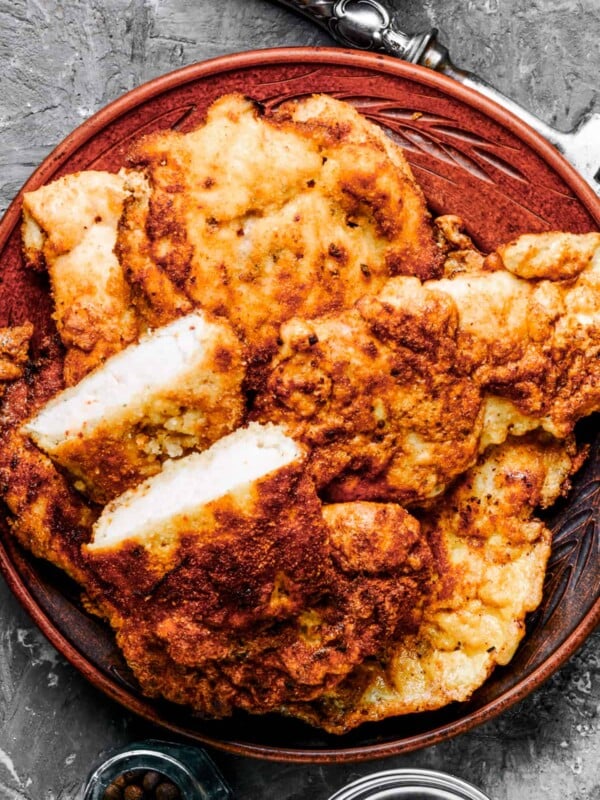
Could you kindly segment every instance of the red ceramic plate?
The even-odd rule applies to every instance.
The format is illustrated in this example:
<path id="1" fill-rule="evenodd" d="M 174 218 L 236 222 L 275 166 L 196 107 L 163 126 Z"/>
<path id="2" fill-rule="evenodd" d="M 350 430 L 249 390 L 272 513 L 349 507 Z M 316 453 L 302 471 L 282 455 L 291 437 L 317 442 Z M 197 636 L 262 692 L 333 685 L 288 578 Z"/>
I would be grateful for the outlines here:
<path id="1" fill-rule="evenodd" d="M 171 127 L 186 131 L 199 124 L 210 102 L 226 92 L 241 91 L 272 108 L 287 99 L 323 91 L 350 102 L 403 146 L 434 213 L 454 212 L 465 219 L 469 232 L 482 249 L 490 249 L 522 232 L 558 229 L 584 233 L 600 226 L 600 200 L 560 155 L 535 132 L 485 98 L 434 72 L 385 57 L 339 50 L 301 48 L 245 53 L 194 65 L 152 81 L 106 107 L 70 135 L 41 165 L 22 189 L 31 190 L 62 174 L 90 168 L 119 169 L 130 142 L 140 134 Z M 540 685 L 574 652 L 600 620 L 599 520 L 597 512 L 600 495 L 600 451 L 597 418 L 579 432 L 591 444 L 591 454 L 567 501 L 549 515 L 555 538 L 542 607 L 530 618 L 526 638 L 509 666 L 498 670 L 468 703 L 453 704 L 440 711 L 370 723 L 343 737 L 329 736 L 290 719 L 239 715 L 228 721 L 207 722 L 176 706 L 144 699 L 118 653 L 110 630 L 85 614 L 78 604 L 78 590 L 63 576 L 19 549 L 5 532 L 0 537 L 0 565 L 15 594 L 56 648 L 97 687 L 132 711 L 175 732 L 232 752 L 287 761 L 352 761 L 410 751 L 446 739 L 496 715 Z M 19 229 L 20 200 L 17 196 L 0 225 L 0 251 L 4 277 L 0 294 L 0 326 L 31 319 L 44 330 L 52 328 L 47 292 L 38 277 L 21 266 Z"/>

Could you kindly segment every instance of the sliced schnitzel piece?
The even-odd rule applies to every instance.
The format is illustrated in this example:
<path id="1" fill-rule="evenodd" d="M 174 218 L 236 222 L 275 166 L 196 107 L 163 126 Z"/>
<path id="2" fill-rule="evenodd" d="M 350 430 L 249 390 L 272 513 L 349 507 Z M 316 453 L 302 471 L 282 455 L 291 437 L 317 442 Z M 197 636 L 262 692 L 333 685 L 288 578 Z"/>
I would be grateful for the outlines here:
<path id="1" fill-rule="evenodd" d="M 219 441 L 210 450 L 171 463 L 163 472 L 107 506 L 94 527 L 94 540 L 84 548 L 88 562 L 117 611 L 111 618 L 121 647 L 145 693 L 188 704 L 201 713 L 222 717 L 237 707 L 256 713 L 277 709 L 286 700 L 310 699 L 340 682 L 351 669 L 403 631 L 416 631 L 430 580 L 432 557 L 428 544 L 422 540 L 418 522 L 399 507 L 377 507 L 373 504 L 324 517 L 313 485 L 304 471 L 305 453 L 277 427 L 253 424 Z M 369 545 L 365 544 L 374 524 L 380 526 Z"/>
<path id="2" fill-rule="evenodd" d="M 46 559 L 82 583 L 85 577 L 85 568 L 80 549 L 82 543 L 90 538 L 92 525 L 97 515 L 86 504 L 85 500 L 71 485 L 70 481 L 58 472 L 53 462 L 20 432 L 20 425 L 34 410 L 40 407 L 63 386 L 62 364 L 55 349 L 33 363 L 23 364 L 32 327 L 27 325 L 9 329 L 7 336 L 7 349 L 12 357 L 17 353 L 17 364 L 24 374 L 18 377 L 12 372 L 10 382 L 5 388 L 0 416 L 0 497 L 6 506 L 5 518 L 12 536 L 37 557 Z"/>
<path id="3" fill-rule="evenodd" d="M 540 428 L 562 439 L 570 434 L 578 420 L 600 408 L 600 235 L 568 236 L 564 246 L 544 235 L 528 238 L 528 254 L 536 242 L 538 261 L 547 260 L 542 274 L 549 274 L 554 253 L 572 249 L 575 254 L 567 267 L 569 279 L 523 279 L 500 267 L 490 271 L 486 269 L 458 271 L 452 277 L 423 283 L 411 277 L 392 277 L 377 295 L 364 295 L 351 310 L 311 320 L 293 319 L 281 327 L 281 348 L 272 363 L 265 390 L 258 395 L 253 413 L 256 419 L 277 421 L 310 450 L 310 474 L 330 500 L 392 500 L 413 506 L 430 500 L 445 490 L 453 479 L 470 467 L 489 445 Z"/>
<path id="4" fill-rule="evenodd" d="M 164 324 L 192 304 L 227 317 L 246 344 L 252 361 L 264 361 L 274 346 L 280 324 L 294 315 L 309 317 L 348 307 L 366 291 L 377 291 L 392 274 L 415 274 L 426 279 L 440 274 L 443 254 L 422 194 L 400 149 L 348 104 L 321 95 L 286 104 L 269 112 L 238 94 L 222 97 L 209 108 L 206 124 L 188 133 L 166 130 L 143 138 L 132 148 L 131 164 L 145 175 L 145 183 L 138 182 L 125 209 L 118 236 L 117 254 L 132 286 L 135 304 L 151 325 Z"/>
<path id="5" fill-rule="evenodd" d="M 419 632 L 399 639 L 380 660 L 366 660 L 345 681 L 309 706 L 300 704 L 286 710 L 333 733 L 343 733 L 365 721 L 440 708 L 451 702 L 467 700 L 498 664 L 507 664 L 525 633 L 525 615 L 536 608 L 541 600 L 545 568 L 551 545 L 550 531 L 532 515 L 536 506 L 548 507 L 568 486 L 568 477 L 581 463 L 572 441 L 558 442 L 542 435 L 511 439 L 499 447 L 492 448 L 422 520 L 423 533 L 440 553 L 440 577 L 433 596 L 426 604 Z"/>
<path id="6" fill-rule="evenodd" d="M 64 476 L 59 473 L 50 459 L 34 447 L 30 441 L 15 430 L 3 438 L 0 450 L 0 480 L 2 487 L 2 497 L 11 515 L 9 522 L 12 535 L 26 548 L 36 556 L 47 560 L 84 585 L 86 584 L 86 571 L 80 551 L 81 545 L 89 539 L 96 514 L 90 509 Z"/>
<path id="7" fill-rule="evenodd" d="M 89 553 L 111 555 L 117 551 L 143 548 L 160 577 L 167 567 L 173 554 L 179 546 L 181 535 L 210 536 L 211 529 L 217 524 L 211 503 L 225 496 L 235 505 L 237 499 L 242 506 L 247 499 L 247 488 L 262 477 L 303 459 L 303 450 L 275 426 L 254 424 L 219 439 L 210 449 L 165 464 L 159 473 L 124 493 L 105 506 L 94 528 L 93 539 L 88 548 Z M 125 569 L 123 590 L 127 591 L 129 572 Z"/>
<path id="8" fill-rule="evenodd" d="M 60 392 L 22 427 L 39 447 L 72 473 L 78 486 L 99 502 L 104 502 L 160 470 L 163 460 L 191 451 L 204 449 L 239 425 L 244 411 L 244 400 L 241 389 L 244 373 L 239 342 L 225 321 L 209 321 L 201 312 L 194 312 L 150 333 L 110 358 L 76 385 Z"/>
<path id="9" fill-rule="evenodd" d="M 137 338 L 139 326 L 131 303 L 130 290 L 114 252 L 118 224 L 128 192 L 125 187 L 125 175 L 98 171 L 87 171 L 65 176 L 24 196 L 22 234 L 25 261 L 35 268 L 48 270 L 55 304 L 54 316 L 60 337 L 68 350 L 65 363 L 65 382 L 70 386 L 104 360 Z M 135 184 L 135 175 L 128 178 L 130 184 Z"/>

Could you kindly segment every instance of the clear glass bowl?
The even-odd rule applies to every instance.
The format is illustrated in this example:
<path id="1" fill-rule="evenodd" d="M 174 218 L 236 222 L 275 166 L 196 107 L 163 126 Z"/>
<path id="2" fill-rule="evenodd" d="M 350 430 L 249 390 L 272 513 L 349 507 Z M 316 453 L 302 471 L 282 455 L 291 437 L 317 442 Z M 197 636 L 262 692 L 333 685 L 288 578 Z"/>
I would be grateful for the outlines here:
<path id="1" fill-rule="evenodd" d="M 148 740 L 131 744 L 115 752 L 90 774 L 84 790 L 83 800 L 102 800 L 107 787 L 122 773 L 134 770 L 159 772 L 177 786 L 183 800 L 232 800 L 232 793 L 216 766 L 204 750 L 191 746 L 156 740 Z"/>
<path id="2" fill-rule="evenodd" d="M 442 772 L 417 769 L 397 769 L 368 775 L 344 787 L 331 796 L 328 800 L 491 800 L 477 788 L 463 780 Z"/>

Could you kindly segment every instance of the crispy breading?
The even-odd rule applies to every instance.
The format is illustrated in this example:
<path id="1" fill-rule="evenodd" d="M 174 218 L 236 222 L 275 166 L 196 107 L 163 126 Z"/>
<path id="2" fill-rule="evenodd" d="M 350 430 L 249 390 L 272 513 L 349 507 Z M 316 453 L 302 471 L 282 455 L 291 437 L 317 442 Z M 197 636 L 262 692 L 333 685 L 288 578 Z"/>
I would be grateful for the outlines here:
<path id="1" fill-rule="evenodd" d="M 124 175 L 97 171 L 87 171 L 65 176 L 24 196 L 22 233 L 24 259 L 34 268 L 48 270 L 55 304 L 54 316 L 60 337 L 67 348 L 65 364 L 65 383 L 72 385 L 109 356 L 137 338 L 139 328 L 135 312 L 131 305 L 130 290 L 114 252 L 118 222 L 127 196 Z M 129 176 L 129 183 L 135 183 L 135 176 Z"/>
<path id="2" fill-rule="evenodd" d="M 322 511 L 315 489 L 304 469 L 304 452 L 275 427 L 254 425 L 226 437 L 204 453 L 180 461 L 105 508 L 95 528 L 94 540 L 84 548 L 89 568 L 96 573 L 111 604 L 115 605 L 118 642 L 145 692 L 188 704 L 204 714 L 222 716 L 237 707 L 258 713 L 276 709 L 284 702 L 310 699 L 335 685 L 366 657 L 379 651 L 384 643 L 417 628 L 430 580 L 432 556 L 417 521 L 397 505 L 351 504 Z M 378 525 L 378 541 L 367 542 L 374 525 Z M 230 474 L 223 475 L 224 461 L 230 464 Z"/>
<path id="3" fill-rule="evenodd" d="M 323 509 L 301 459 L 212 502 L 206 512 L 212 521 L 208 529 L 195 526 L 180 535 L 167 572 L 157 575 L 149 552 L 137 540 L 95 550 L 89 547 L 98 511 L 87 504 L 49 459 L 14 429 L 4 437 L 0 455 L 0 486 L 13 517 L 11 531 L 25 547 L 69 573 L 87 591 L 87 605 L 111 621 L 120 645 L 145 694 L 187 704 L 209 716 L 225 716 L 238 707 L 256 713 L 279 709 L 282 703 L 311 699 L 341 681 L 356 665 L 408 631 L 416 631 L 431 584 L 433 556 L 415 518 L 394 504 L 347 504 Z M 374 549 L 367 539 L 375 523 L 381 547 Z"/>
<path id="4" fill-rule="evenodd" d="M 560 280 L 565 280 L 576 276 L 588 269 L 600 246 L 600 234 L 594 233 L 579 235 L 556 231 L 537 234 L 526 234 L 513 241 L 498 248 L 498 253 L 505 268 L 522 278 Z"/>
<path id="5" fill-rule="evenodd" d="M 215 506 L 217 521 L 206 539 L 191 536 L 181 542 L 176 566 L 155 586 L 129 604 L 122 625 L 117 625 L 117 640 L 145 693 L 185 704 L 206 715 L 221 717 L 240 707 L 255 714 L 280 709 L 283 703 L 312 699 L 338 684 L 357 664 L 381 651 L 383 644 L 416 630 L 428 592 L 432 557 L 426 542 L 418 534 L 419 524 L 398 507 L 389 504 L 379 515 L 368 509 L 362 536 L 365 541 L 374 517 L 388 524 L 381 536 L 386 537 L 390 558 L 381 562 L 352 547 L 360 529 L 353 518 L 354 537 L 348 531 L 341 512 L 324 520 L 312 483 L 302 471 L 290 466 L 255 484 L 242 505 L 224 497 Z"/>
<path id="6" fill-rule="evenodd" d="M 560 438 L 569 434 L 578 420 L 598 409 L 600 399 L 600 233 L 577 236 L 553 234 L 528 235 L 497 251 L 510 262 L 510 272 L 503 269 L 462 275 L 425 284 L 450 295 L 455 301 L 459 316 L 459 349 L 470 353 L 475 370 L 473 374 L 488 396 L 483 444 L 502 441 L 514 426 L 515 432 L 540 427 Z M 522 273 L 530 274 L 530 280 L 516 277 Z"/>
<path id="7" fill-rule="evenodd" d="M 476 460 L 483 421 L 482 395 L 466 370 L 459 367 L 460 354 L 456 345 L 457 311 L 449 296 L 423 287 L 417 278 L 396 278 L 393 306 L 375 297 L 362 297 L 354 310 L 311 321 L 292 320 L 281 328 L 282 346 L 268 380 L 266 391 L 256 398 L 254 417 L 281 423 L 311 450 L 310 473 L 330 500 L 391 500 L 410 505 L 435 496 Z"/>
<path id="8" fill-rule="evenodd" d="M 29 364 L 30 375 L 14 382 L 7 388 L 0 415 L 0 495 L 9 512 L 8 520 L 11 532 L 22 545 L 38 557 L 46 559 L 79 581 L 85 581 L 85 567 L 81 546 L 91 536 L 91 526 L 98 513 L 90 508 L 64 475 L 58 472 L 51 460 L 19 431 L 23 420 L 45 404 L 62 386 L 62 363 L 56 352 L 51 349 L 45 358 Z"/>
<path id="9" fill-rule="evenodd" d="M 562 439 L 571 433 L 578 419 L 600 409 L 600 234 L 589 234 L 578 239 L 570 262 L 564 255 L 568 245 L 560 248 L 569 280 L 526 280 L 503 269 L 459 272 L 452 277 L 421 283 L 415 278 L 391 278 L 377 295 L 361 297 L 353 310 L 308 321 L 293 319 L 281 328 L 282 343 L 263 391 L 256 399 L 254 418 L 277 421 L 311 450 L 310 473 L 329 499 L 394 500 L 411 506 L 436 497 L 492 443 L 501 444 L 510 433 L 521 434 L 538 427 Z M 539 264 L 548 245 L 550 262 L 558 244 L 543 235 L 528 238 L 527 259 L 537 247 Z M 513 255 L 515 273 L 520 268 Z"/>
<path id="10" fill-rule="evenodd" d="M 422 194 L 400 149 L 349 105 L 321 95 L 285 104 L 274 111 L 263 112 L 257 104 L 238 95 L 228 95 L 209 108 L 206 124 L 186 134 L 168 130 L 142 138 L 133 148 L 130 164 L 146 174 L 146 186 L 134 190 L 120 225 L 117 252 L 134 290 L 134 300 L 151 325 L 163 324 L 194 305 L 227 317 L 247 346 L 252 360 L 264 361 L 277 337 L 279 325 L 294 315 L 309 317 L 347 307 L 366 291 L 379 289 L 391 274 L 415 274 L 425 279 L 441 273 L 442 254 Z"/>
<path id="11" fill-rule="evenodd" d="M 0 451 L 0 482 L 3 499 L 11 514 L 11 531 L 21 544 L 38 557 L 46 559 L 85 585 L 86 580 L 80 549 L 82 544 L 88 540 L 96 513 L 86 505 L 67 479 L 58 472 L 52 462 L 17 431 L 11 431 L 2 440 Z"/>
<path id="12" fill-rule="evenodd" d="M 471 272 L 478 272 L 484 269 L 490 269 L 493 260 L 488 259 L 478 250 L 464 229 L 463 219 L 454 215 L 443 215 L 436 218 L 434 222 L 441 234 L 441 243 L 445 253 L 443 272 L 443 277 L 452 277 L 458 273 Z"/>
<path id="13" fill-rule="evenodd" d="M 441 552 L 438 563 L 444 566 L 433 597 L 427 602 L 419 632 L 406 636 L 389 649 L 384 659 L 366 659 L 343 683 L 311 704 L 296 704 L 285 710 L 333 733 L 343 733 L 364 722 L 395 715 L 436 709 L 454 701 L 466 701 L 497 665 L 508 663 L 525 632 L 524 616 L 539 605 L 551 538 L 549 530 L 532 514 L 537 506 L 548 507 L 568 486 L 568 477 L 580 464 L 572 439 L 561 443 L 543 434 L 510 440 L 490 450 L 422 520 L 422 528 L 433 548 Z"/>

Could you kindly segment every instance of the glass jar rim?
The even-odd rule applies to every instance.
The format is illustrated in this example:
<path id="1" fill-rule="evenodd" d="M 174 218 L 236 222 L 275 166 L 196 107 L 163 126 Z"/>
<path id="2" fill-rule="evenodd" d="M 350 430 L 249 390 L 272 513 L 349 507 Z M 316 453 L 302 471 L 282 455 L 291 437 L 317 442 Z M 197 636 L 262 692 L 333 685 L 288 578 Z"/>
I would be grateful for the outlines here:
<path id="1" fill-rule="evenodd" d="M 177 786 L 182 796 L 188 800 L 205 800 L 207 792 L 192 764 L 187 764 L 186 753 L 191 747 L 155 740 L 144 742 L 134 743 L 110 755 L 91 772 L 86 783 L 82 800 L 102 800 L 106 788 L 120 775 L 127 772 L 157 771 Z M 203 751 L 193 751 L 197 756 L 201 754 L 204 762 L 210 762 L 210 767 L 205 763 L 204 768 L 216 773 L 209 778 L 218 789 L 215 797 L 225 800 L 231 795 L 213 764 Z"/>
<path id="2" fill-rule="evenodd" d="M 329 800 L 402 800 L 411 800 L 410 792 L 426 790 L 427 800 L 491 800 L 488 796 L 472 784 L 458 777 L 439 771 L 411 768 L 400 768 L 369 774 L 343 787 L 330 796 Z"/>

